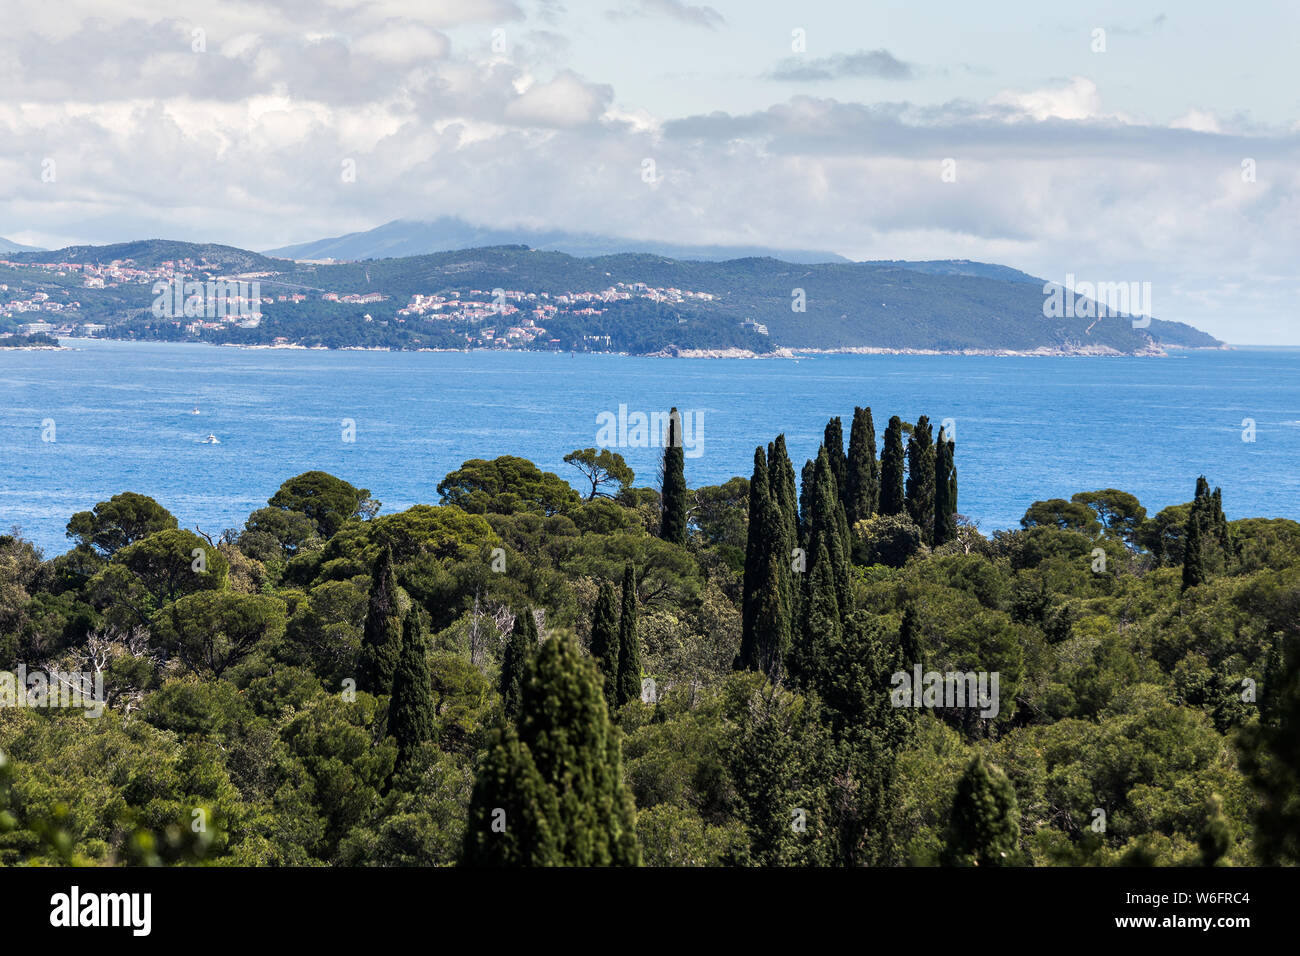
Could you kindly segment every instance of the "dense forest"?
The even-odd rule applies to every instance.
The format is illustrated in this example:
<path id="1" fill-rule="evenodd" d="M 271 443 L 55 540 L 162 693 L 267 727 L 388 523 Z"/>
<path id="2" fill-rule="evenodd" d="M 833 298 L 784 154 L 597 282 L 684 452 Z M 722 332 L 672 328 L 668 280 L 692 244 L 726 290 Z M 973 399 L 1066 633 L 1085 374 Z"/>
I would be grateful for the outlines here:
<path id="1" fill-rule="evenodd" d="M 693 489 L 672 416 L 656 487 L 645 487 L 614 449 L 576 449 L 564 458 L 581 488 L 518 457 L 467 461 L 438 484 L 439 502 L 385 515 L 366 489 L 318 471 L 292 477 L 238 529 L 185 530 L 161 502 L 125 490 L 69 518 L 69 552 L 47 559 L 15 530 L 0 547 L 0 864 L 874 866 L 1244 865 L 1300 861 L 1300 523 L 1282 519 L 1225 520 L 1222 491 L 1197 478 L 1192 499 L 1149 516 L 1137 498 L 1113 487 L 1033 503 L 1017 529 L 985 535 L 960 512 L 957 447 L 927 419 L 889 419 L 881 441 L 869 407 L 829 421 L 818 457 L 795 468 L 782 436 L 757 436 L 752 475 Z M 50 706 L 69 685 L 102 687 L 102 706 Z"/>

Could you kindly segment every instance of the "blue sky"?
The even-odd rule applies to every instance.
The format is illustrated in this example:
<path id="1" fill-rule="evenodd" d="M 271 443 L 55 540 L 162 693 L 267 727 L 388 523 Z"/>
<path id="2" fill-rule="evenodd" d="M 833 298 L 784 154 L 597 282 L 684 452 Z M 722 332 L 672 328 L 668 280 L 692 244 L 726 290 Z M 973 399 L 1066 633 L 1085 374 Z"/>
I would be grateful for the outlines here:
<path id="1" fill-rule="evenodd" d="M 240 0 L 218 6 L 186 0 L 69 0 L 59 4 L 9 3 L 0 55 L 0 236 L 42 246 L 160 236 L 265 248 L 363 229 L 394 219 L 455 215 L 484 225 L 554 227 L 659 240 L 827 249 L 855 258 L 967 258 L 1001 262 L 1052 280 L 1151 282 L 1155 315 L 1188 321 L 1234 343 L 1300 344 L 1295 268 L 1300 235 L 1300 88 L 1294 80 L 1300 5 L 1292 3 L 805 3 L 575 0 Z"/>

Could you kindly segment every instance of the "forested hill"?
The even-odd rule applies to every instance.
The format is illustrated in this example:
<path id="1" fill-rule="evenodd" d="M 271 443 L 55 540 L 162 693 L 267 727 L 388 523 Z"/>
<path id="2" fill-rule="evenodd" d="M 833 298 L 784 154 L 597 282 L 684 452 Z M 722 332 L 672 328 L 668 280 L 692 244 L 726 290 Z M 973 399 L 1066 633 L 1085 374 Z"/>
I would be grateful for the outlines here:
<path id="1" fill-rule="evenodd" d="M 1172 347 L 1218 347 L 1218 340 L 1185 324 L 1157 319 L 1140 329 L 1124 314 L 1098 318 L 1082 299 L 1076 314 L 1047 318 L 1043 281 L 1008 267 L 967 261 L 793 263 L 765 257 L 714 261 L 683 261 L 650 254 L 624 254 L 584 258 L 515 246 L 498 246 L 399 258 L 328 264 L 289 261 L 224 246 L 152 240 L 101 247 L 73 247 L 52 252 L 10 254 L 4 277 L 16 294 L 43 291 L 84 319 L 119 327 L 107 334 L 254 344 L 279 340 L 312 346 L 499 347 L 652 352 L 669 349 L 823 349 L 868 348 L 950 351 L 989 350 L 1144 353 Z M 145 271 L 174 267 L 192 276 L 258 277 L 264 299 L 264 319 L 256 328 L 189 328 L 181 321 L 156 321 L 149 315 L 153 274 L 111 279 L 103 289 L 60 283 L 41 264 L 68 262 L 101 268 L 115 260 Z M 512 322 L 471 310 L 408 311 L 414 296 L 486 301 L 497 288 L 511 292 Z M 506 341 L 499 326 L 534 320 L 537 328 Z"/>

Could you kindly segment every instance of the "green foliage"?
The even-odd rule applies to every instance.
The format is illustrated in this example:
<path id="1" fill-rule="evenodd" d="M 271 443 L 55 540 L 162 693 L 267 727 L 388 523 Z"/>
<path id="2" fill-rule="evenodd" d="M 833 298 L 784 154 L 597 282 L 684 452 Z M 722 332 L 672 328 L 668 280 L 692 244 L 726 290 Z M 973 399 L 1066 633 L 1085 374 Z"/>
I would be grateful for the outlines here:
<path id="1" fill-rule="evenodd" d="M 514 456 L 501 456 L 492 460 L 471 459 L 445 477 L 437 487 L 442 504 L 454 506 L 470 514 L 511 514 L 522 511 L 548 515 L 566 512 L 578 503 L 580 497 L 562 478 L 550 472 L 542 472 L 533 462 Z"/>
<path id="2" fill-rule="evenodd" d="M 177 519 L 151 497 L 128 492 L 113 496 L 108 502 L 99 502 L 92 511 L 85 511 L 74 514 L 67 524 L 67 536 L 93 548 L 105 557 L 110 557 L 120 549 L 158 531 L 177 528 Z"/>
<path id="3" fill-rule="evenodd" d="M 897 416 L 891 416 L 885 434 L 880 463 L 880 486 L 879 513 L 886 515 L 895 515 L 905 513 L 905 483 L 904 479 L 905 459 L 901 419 Z"/>
<path id="4" fill-rule="evenodd" d="M 968 766 L 957 785 L 945 847 L 944 861 L 949 865 L 966 866 L 999 866 L 1014 865 L 1019 861 L 1020 817 L 1015 791 L 1010 781 L 998 767 L 986 764 L 978 753 Z"/>
<path id="5" fill-rule="evenodd" d="M 588 502 L 598 497 L 615 498 L 624 487 L 630 487 L 635 479 L 635 474 L 620 454 L 607 449 L 587 448 L 573 451 L 564 456 L 564 461 L 578 469 L 591 484 L 591 489 L 587 497 Z M 601 489 L 602 484 L 610 486 L 610 490 Z"/>
<path id="6" fill-rule="evenodd" d="M 613 585 L 606 579 L 601 584 L 591 623 L 590 642 L 590 653 L 602 673 L 604 697 L 611 712 L 618 707 L 618 686 L 620 651 L 621 650 L 617 601 Z"/>
<path id="7" fill-rule="evenodd" d="M 636 838 L 634 805 L 622 779 L 620 733 L 611 720 L 601 692 L 601 679 L 592 661 L 582 656 L 572 636 L 557 632 L 546 641 L 528 666 L 517 733 L 509 727 L 495 731 L 477 778 L 466 831 L 464 862 L 474 865 L 639 865 L 640 853 Z"/>
<path id="8" fill-rule="evenodd" d="M 402 620 L 405 612 L 394 573 L 392 550 L 386 546 L 375 564 L 372 578 L 357 670 L 358 688 L 374 694 L 387 694 L 392 692 L 394 675 L 402 648 Z"/>
<path id="9" fill-rule="evenodd" d="M 618 628 L 618 655 L 616 689 L 616 704 L 620 707 L 641 697 L 642 661 L 640 636 L 638 632 L 636 579 L 633 566 L 629 563 L 624 570 Z"/>
<path id="10" fill-rule="evenodd" d="M 403 620 L 401 652 L 394 675 L 388 723 L 388 735 L 396 741 L 398 750 L 396 767 L 399 771 L 405 767 L 424 743 L 432 738 L 435 727 L 435 715 L 429 664 L 429 642 L 422 613 L 417 609 L 411 609 Z"/>
<path id="11" fill-rule="evenodd" d="M 305 516 L 313 521 L 320 535 L 326 539 L 338 531 L 344 523 L 355 518 L 368 519 L 378 511 L 379 503 L 370 498 L 369 490 L 356 488 L 347 482 L 321 471 L 310 471 L 285 481 L 267 503 L 270 507 Z"/>

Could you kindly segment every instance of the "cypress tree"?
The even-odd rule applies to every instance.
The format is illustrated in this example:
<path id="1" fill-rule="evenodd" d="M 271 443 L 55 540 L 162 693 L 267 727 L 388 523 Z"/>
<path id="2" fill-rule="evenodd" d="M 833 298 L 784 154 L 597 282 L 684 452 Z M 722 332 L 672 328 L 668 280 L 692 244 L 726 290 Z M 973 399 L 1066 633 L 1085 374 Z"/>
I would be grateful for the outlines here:
<path id="1" fill-rule="evenodd" d="M 612 711 L 617 705 L 617 688 L 620 645 L 617 600 L 612 582 L 604 581 L 601 586 L 598 598 L 594 609 L 591 630 L 591 655 L 596 662 L 603 678 L 603 691 L 607 704 Z"/>
<path id="2" fill-rule="evenodd" d="M 495 729 L 478 773 L 470 805 L 462 860 L 471 865 L 576 865 L 580 866 L 639 865 L 640 853 L 635 832 L 635 806 L 621 776 L 621 735 L 611 719 L 601 691 L 602 680 L 593 661 L 582 655 L 572 635 L 560 630 L 531 657 L 525 680 L 517 733 L 510 727 Z"/>
<path id="3" fill-rule="evenodd" d="M 904 448 L 902 436 L 902 424 L 899 416 L 891 416 L 885 433 L 880 465 L 880 486 L 879 513 L 886 515 L 904 514 L 905 506 L 904 465 Z"/>
<path id="4" fill-rule="evenodd" d="M 1019 855 L 1019 813 L 1014 788 L 1004 773 L 996 767 L 985 764 L 982 755 L 977 755 L 967 767 L 958 784 L 946 837 L 943 862 L 947 865 L 964 866 L 996 866 L 1015 865 Z"/>
<path id="5" fill-rule="evenodd" d="M 358 663 L 358 688 L 373 694 L 387 694 L 391 692 L 396 668 L 402 645 L 402 621 L 391 549 L 385 545 L 374 565 Z"/>
<path id="6" fill-rule="evenodd" d="M 663 475 L 661 493 L 661 515 L 660 536 L 664 541 L 684 546 L 687 539 L 687 488 L 684 472 L 684 450 L 682 446 L 681 419 L 675 406 L 670 412 L 668 432 L 662 459 Z"/>
<path id="7" fill-rule="evenodd" d="M 849 578 L 849 548 L 846 524 L 841 503 L 835 495 L 835 487 L 829 459 L 823 448 L 819 453 L 815 473 L 812 506 L 813 510 L 807 549 L 811 559 L 809 579 L 820 547 L 825 547 L 831 567 L 831 577 L 836 593 L 836 603 L 841 612 L 847 612 L 850 608 L 851 596 Z M 810 594 L 805 587 L 804 600 Z"/>
<path id="8" fill-rule="evenodd" d="M 780 571 L 781 560 L 768 560 L 765 564 L 763 585 L 756 599 L 755 606 L 756 613 L 752 644 L 748 651 L 749 663 L 746 668 L 760 671 L 774 682 L 778 680 L 789 649 L 791 625 L 790 611 L 787 597 L 788 589 L 784 587 Z"/>
<path id="9" fill-rule="evenodd" d="M 502 697 L 504 714 L 510 721 L 517 718 L 521 702 L 523 679 L 529 657 L 538 644 L 538 636 L 535 619 L 531 609 L 526 607 L 522 613 L 517 613 L 512 629 L 505 646 L 502 662 L 499 689 Z"/>
<path id="10" fill-rule="evenodd" d="M 1207 576 L 1205 570 L 1202 517 L 1194 507 L 1189 514 L 1185 527 L 1184 560 L 1182 578 L 1182 590 L 1197 586 L 1205 582 Z"/>
<path id="11" fill-rule="evenodd" d="M 870 517 L 876 512 L 879 496 L 879 464 L 876 457 L 877 450 L 875 429 L 870 407 L 856 407 L 852 421 L 847 459 L 847 478 L 846 517 L 850 527 L 859 521 Z"/>
<path id="12" fill-rule="evenodd" d="M 843 503 L 847 496 L 847 459 L 845 454 L 842 423 L 839 417 L 831 418 L 825 428 L 823 444 L 827 452 L 832 472 L 836 482 L 836 494 Z"/>
<path id="13" fill-rule="evenodd" d="M 941 427 L 935 451 L 934 496 L 934 529 L 933 544 L 938 546 L 956 538 L 956 509 L 955 494 L 956 484 L 954 460 L 955 447 L 953 442 L 949 441 Z"/>
<path id="14" fill-rule="evenodd" d="M 800 542 L 806 542 L 810 529 L 813 494 L 813 487 L 815 483 L 815 462 L 807 459 L 800 473 L 799 517 L 799 538 Z"/>
<path id="15" fill-rule="evenodd" d="M 637 610 L 634 569 L 630 561 L 625 567 L 622 588 L 622 598 L 618 632 L 619 642 L 619 652 L 616 703 L 620 706 L 640 698 L 642 675 L 641 655 L 637 623 Z"/>
<path id="16" fill-rule="evenodd" d="M 917 420 L 907 444 L 907 455 L 906 506 L 908 514 L 921 530 L 923 540 L 927 545 L 934 544 L 935 512 L 935 451 L 932 441 L 932 432 L 928 417 L 923 415 Z"/>
<path id="17" fill-rule="evenodd" d="M 795 585 L 792 567 L 793 553 L 799 542 L 793 466 L 786 449 L 784 435 L 779 435 L 769 447 L 768 468 L 772 517 L 777 526 L 766 530 L 765 537 L 769 539 L 770 560 L 776 563 L 785 606 L 791 622 L 796 613 L 799 589 Z M 787 634 L 780 642 L 782 646 L 787 646 L 790 638 Z"/>
<path id="18" fill-rule="evenodd" d="M 420 611 L 413 608 L 406 616 L 403 623 L 401 652 L 395 672 L 387 728 L 388 736 L 395 738 L 398 748 L 397 768 L 403 767 L 424 742 L 432 738 L 435 725 L 435 713 L 428 660 L 428 637 Z"/>
<path id="19" fill-rule="evenodd" d="M 754 468 L 750 483 L 747 538 L 742 590 L 742 631 L 741 646 L 737 663 L 738 669 L 758 669 L 755 656 L 754 625 L 757 598 L 766 579 L 766 506 L 770 496 L 770 486 L 767 462 L 762 447 L 755 448 Z"/>
<path id="20" fill-rule="evenodd" d="M 822 690 L 830 675 L 830 663 L 837 652 L 842 639 L 841 609 L 838 598 L 832 562 L 824 541 L 819 539 L 805 582 L 799 638 L 790 653 L 790 670 L 803 687 L 810 690 Z"/>
<path id="21" fill-rule="evenodd" d="M 786 539 L 789 544 L 786 554 L 798 543 L 798 532 L 797 503 L 793 465 L 787 451 L 784 435 L 780 434 L 768 448 L 768 470 L 770 493 L 784 526 Z"/>

